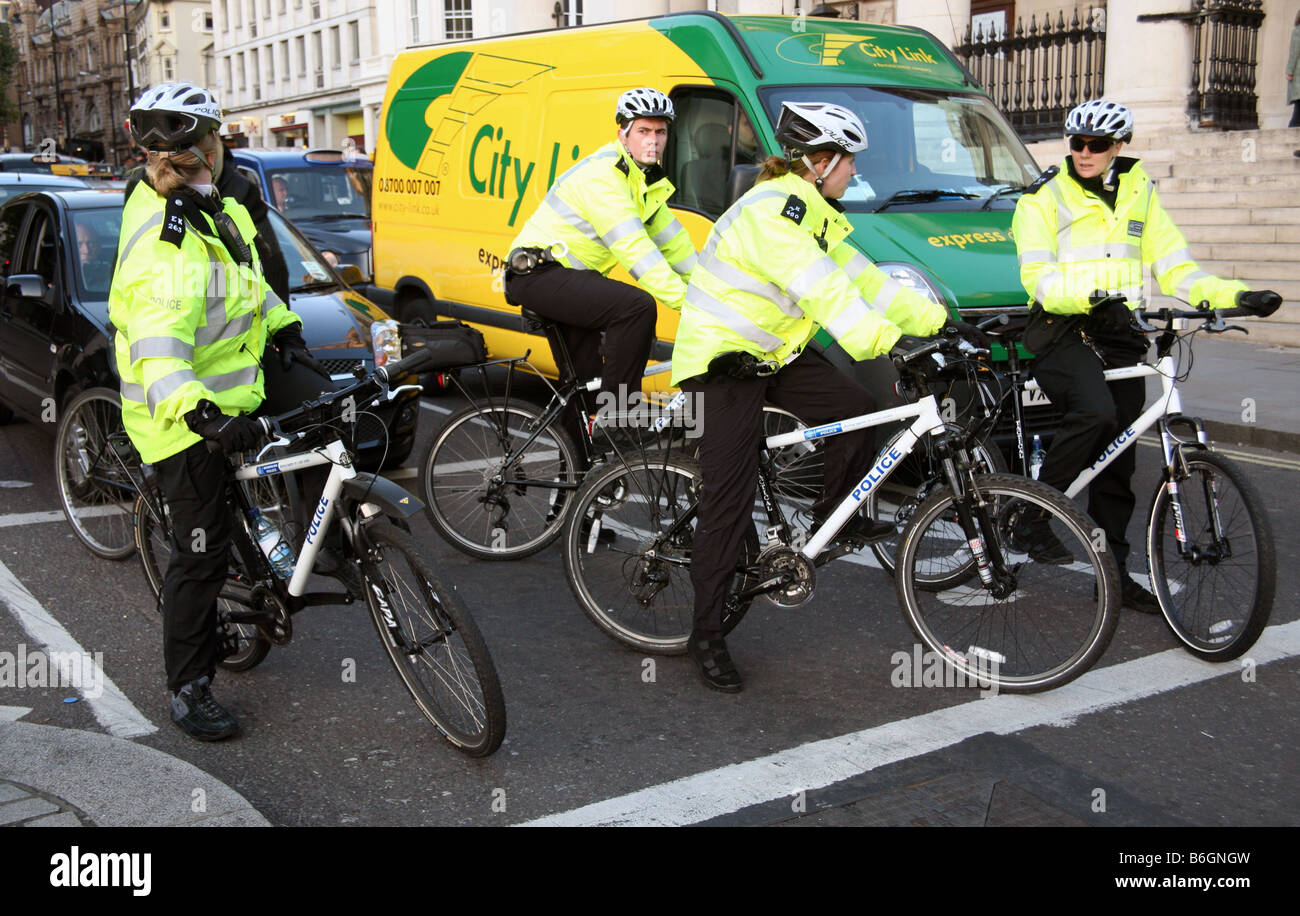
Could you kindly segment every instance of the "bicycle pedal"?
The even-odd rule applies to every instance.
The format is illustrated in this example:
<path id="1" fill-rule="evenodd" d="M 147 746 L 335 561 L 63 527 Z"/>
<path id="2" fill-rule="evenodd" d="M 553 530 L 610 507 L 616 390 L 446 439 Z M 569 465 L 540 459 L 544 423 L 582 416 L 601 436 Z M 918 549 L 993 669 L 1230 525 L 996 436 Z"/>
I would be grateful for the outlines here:
<path id="1" fill-rule="evenodd" d="M 814 567 L 820 567 L 836 559 L 855 552 L 865 546 L 865 544 L 855 544 L 852 540 L 837 542 L 821 553 L 814 561 Z"/>

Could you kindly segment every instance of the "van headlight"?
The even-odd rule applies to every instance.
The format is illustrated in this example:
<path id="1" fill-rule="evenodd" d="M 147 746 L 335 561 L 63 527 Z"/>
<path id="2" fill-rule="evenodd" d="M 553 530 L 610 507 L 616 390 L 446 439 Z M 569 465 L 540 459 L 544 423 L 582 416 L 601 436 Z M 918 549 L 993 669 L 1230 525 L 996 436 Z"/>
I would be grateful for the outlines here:
<path id="1" fill-rule="evenodd" d="M 903 262 L 880 262 L 875 265 L 890 277 L 909 289 L 923 296 L 936 304 L 949 308 L 945 297 L 939 290 L 936 284 L 932 281 L 920 270 L 913 265 Z"/>

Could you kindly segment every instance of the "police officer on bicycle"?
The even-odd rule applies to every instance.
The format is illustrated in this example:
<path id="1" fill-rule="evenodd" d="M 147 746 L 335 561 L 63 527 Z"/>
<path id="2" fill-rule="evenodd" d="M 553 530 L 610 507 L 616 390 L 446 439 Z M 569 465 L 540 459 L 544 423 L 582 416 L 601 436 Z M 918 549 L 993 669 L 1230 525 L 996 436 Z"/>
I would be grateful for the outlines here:
<path id="1" fill-rule="evenodd" d="M 1141 414 L 1145 398 L 1144 378 L 1105 383 L 1103 369 L 1136 364 L 1147 350 L 1147 340 L 1131 324 L 1131 309 L 1140 308 L 1145 265 L 1163 292 L 1197 304 L 1207 300 L 1212 308 L 1247 307 L 1263 317 L 1275 311 L 1282 299 L 1273 291 L 1248 291 L 1241 281 L 1220 279 L 1198 268 L 1183 236 L 1162 206 L 1154 184 L 1137 159 L 1119 155 L 1133 134 L 1134 120 L 1129 108 L 1109 100 L 1091 100 L 1072 109 L 1064 124 L 1071 152 L 1053 176 L 1019 200 L 1013 219 L 1022 282 L 1031 298 L 1031 319 L 1023 342 L 1036 356 L 1033 374 L 1046 396 L 1065 413 L 1040 471 L 1040 480 L 1064 491 L 1114 437 Z M 1128 575 L 1126 563 L 1130 546 L 1124 535 L 1136 501 L 1130 483 L 1135 469 L 1136 449 L 1129 449 L 1115 457 L 1091 484 L 1088 512 L 1105 531 L 1121 573 L 1124 607 L 1148 613 L 1159 613 L 1157 598 Z M 1012 533 L 1012 545 L 1040 563 L 1069 563 L 1071 555 L 1040 518 L 1025 518 Z"/>
<path id="2" fill-rule="evenodd" d="M 766 400 L 813 425 L 874 411 L 872 396 L 807 345 L 820 326 L 826 328 L 853 358 L 868 360 L 891 350 L 903 333 L 929 337 L 948 324 L 984 347 L 988 338 L 972 326 L 949 320 L 945 309 L 887 277 L 847 241 L 852 229 L 838 202 L 855 174 L 854 156 L 868 147 L 866 131 L 854 112 L 834 104 L 784 102 L 775 134 L 790 156 L 768 158 L 754 186 L 715 223 L 690 282 L 673 352 L 673 383 L 695 396 L 702 429 L 700 456 L 703 484 L 690 568 L 695 593 L 694 624 L 688 647 L 708 687 L 734 693 L 743 685 L 721 635 L 723 607 L 740 556 L 755 497 L 762 436 L 762 406 Z M 821 520 L 848 494 L 872 460 L 872 431 L 860 430 L 826 439 L 824 492 L 812 511 Z M 858 515 L 839 536 L 857 546 L 893 534 L 893 526 Z"/>
<path id="3" fill-rule="evenodd" d="M 686 231 L 665 203 L 675 190 L 659 162 L 675 112 L 670 98 L 653 88 L 636 88 L 621 94 L 616 106 L 617 139 L 575 164 L 558 178 L 512 244 L 506 275 L 506 299 L 557 323 L 579 379 L 602 377 L 602 393 L 617 399 L 638 391 L 655 336 L 656 300 L 680 310 L 696 254 Z M 639 286 L 614 281 L 606 276 L 618 264 L 626 269 Z M 605 335 L 603 368 L 600 339 Z"/>
<path id="4" fill-rule="evenodd" d="M 125 203 L 108 315 L 115 329 L 115 356 L 120 379 L 123 424 L 143 461 L 153 464 L 168 505 L 174 537 L 161 597 L 164 629 L 164 660 L 174 723 L 198 740 L 220 740 L 238 731 L 236 720 L 214 700 L 209 689 L 221 651 L 216 603 L 228 571 L 230 536 L 225 491 L 228 455 L 252 448 L 262 439 L 259 423 L 248 415 L 264 400 L 263 353 L 269 338 L 279 352 L 276 368 L 288 372 L 292 363 L 315 366 L 300 331 L 301 321 L 272 290 L 262 275 L 250 213 L 233 198 L 214 194 L 214 180 L 224 161 L 218 130 L 222 112 L 211 92 L 190 83 L 171 83 L 147 89 L 129 112 L 132 138 L 149 152 L 145 174 Z M 314 394 L 332 385 L 309 371 L 315 381 L 288 397 Z"/>

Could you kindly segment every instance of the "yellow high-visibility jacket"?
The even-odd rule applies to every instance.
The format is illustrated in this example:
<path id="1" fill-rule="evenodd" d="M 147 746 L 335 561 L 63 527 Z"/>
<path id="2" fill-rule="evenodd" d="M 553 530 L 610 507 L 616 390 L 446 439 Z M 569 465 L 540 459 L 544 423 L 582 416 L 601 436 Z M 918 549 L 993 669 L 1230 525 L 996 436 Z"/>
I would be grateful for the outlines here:
<path id="1" fill-rule="evenodd" d="M 1061 171 L 1037 191 L 1020 197 L 1013 218 L 1013 231 L 1018 251 L 1021 281 L 1029 295 L 1049 313 L 1080 314 L 1091 311 L 1090 297 L 1094 290 L 1125 296 L 1131 309 L 1141 306 L 1144 264 L 1148 267 L 1162 291 L 1196 305 L 1207 299 L 1215 309 L 1233 307 L 1238 292 L 1247 289 L 1243 282 L 1218 278 L 1198 268 L 1184 238 L 1162 206 L 1154 184 L 1135 158 L 1119 157 L 1117 197 L 1114 210 L 1070 176 L 1068 160 L 1061 165 Z"/>
<path id="2" fill-rule="evenodd" d="M 757 183 L 714 224 L 691 278 L 673 350 L 673 384 L 705 372 L 711 359 L 725 352 L 745 351 L 764 361 L 785 363 L 796 357 L 821 325 L 856 359 L 870 359 L 888 351 L 903 333 L 926 337 L 935 334 L 948 318 L 947 310 L 889 277 L 847 241 L 853 227 L 808 181 L 792 173 Z"/>
<path id="3" fill-rule="evenodd" d="M 249 212 L 232 198 L 223 198 L 223 210 L 232 218 L 252 252 L 252 264 L 240 264 L 227 252 L 207 214 L 202 215 L 206 225 L 196 228 L 150 186 L 141 181 L 124 206 L 116 269 L 109 299 L 109 318 L 115 328 L 115 357 L 121 384 L 123 426 L 145 462 L 155 462 L 184 450 L 201 439 L 187 427 L 184 418 L 203 398 L 212 401 L 226 414 L 235 415 L 255 410 L 265 398 L 260 362 L 268 337 L 300 320 L 276 295 L 263 278 L 253 241 L 255 230 Z M 176 241 L 179 220 L 184 234 Z"/>
<path id="4" fill-rule="evenodd" d="M 584 158 L 559 177 L 510 247 L 545 247 L 563 241 L 569 252 L 558 260 L 570 268 L 595 270 L 605 276 L 617 265 L 623 266 L 642 288 L 668 307 L 679 309 L 686 290 L 686 282 L 696 262 L 696 253 L 687 232 L 665 204 L 675 189 L 666 176 L 647 185 L 645 175 L 618 140 Z"/>

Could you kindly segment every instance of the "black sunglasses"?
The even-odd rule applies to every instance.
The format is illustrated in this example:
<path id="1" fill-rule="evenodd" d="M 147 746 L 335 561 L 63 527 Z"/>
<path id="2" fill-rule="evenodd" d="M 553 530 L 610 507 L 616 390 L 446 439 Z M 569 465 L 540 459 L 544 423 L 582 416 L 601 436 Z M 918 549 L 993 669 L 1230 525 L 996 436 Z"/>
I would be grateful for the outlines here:
<path id="1" fill-rule="evenodd" d="M 1100 154 L 1109 151 L 1113 146 L 1115 141 L 1109 138 L 1096 138 L 1088 140 L 1083 137 L 1078 135 L 1070 136 L 1070 148 L 1074 151 L 1083 151 L 1086 147 L 1091 153 Z"/>

